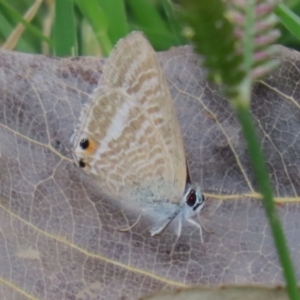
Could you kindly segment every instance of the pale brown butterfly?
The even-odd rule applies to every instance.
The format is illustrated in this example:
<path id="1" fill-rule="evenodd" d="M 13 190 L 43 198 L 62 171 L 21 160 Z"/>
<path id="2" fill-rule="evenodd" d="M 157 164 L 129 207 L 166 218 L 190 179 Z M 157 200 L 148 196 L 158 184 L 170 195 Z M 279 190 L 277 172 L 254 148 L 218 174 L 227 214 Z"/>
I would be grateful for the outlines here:
<path id="1" fill-rule="evenodd" d="M 74 154 L 77 164 L 89 174 L 93 175 L 103 192 L 122 202 L 143 212 L 152 218 L 154 224 L 150 231 L 152 236 L 161 233 L 174 219 L 178 219 L 177 235 L 181 234 L 182 220 L 186 220 L 199 228 L 202 238 L 202 230 L 200 225 L 191 218 L 197 215 L 203 206 L 204 198 L 198 185 L 190 182 L 186 162 L 183 142 L 172 99 L 162 70 L 151 45 L 141 32 L 134 32 L 119 41 L 105 64 L 99 84 L 81 115 L 79 125 L 72 138 L 74 149 Z"/>

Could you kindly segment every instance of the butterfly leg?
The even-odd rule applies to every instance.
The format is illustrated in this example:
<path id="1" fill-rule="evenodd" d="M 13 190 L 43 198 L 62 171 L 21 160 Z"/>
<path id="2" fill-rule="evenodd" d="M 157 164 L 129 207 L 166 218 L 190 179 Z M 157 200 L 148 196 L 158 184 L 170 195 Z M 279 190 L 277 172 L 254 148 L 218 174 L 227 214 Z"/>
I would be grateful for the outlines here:
<path id="1" fill-rule="evenodd" d="M 182 218 L 179 218 L 178 222 L 177 235 L 177 239 L 180 237 L 182 229 Z"/>
<path id="2" fill-rule="evenodd" d="M 177 233 L 176 234 L 176 239 L 174 243 L 171 251 L 170 254 L 171 258 L 173 256 L 175 248 L 180 237 L 182 229 L 182 217 L 180 217 L 178 221 Z"/>
<path id="3" fill-rule="evenodd" d="M 174 219 L 180 212 L 182 208 L 183 207 L 179 207 L 171 216 L 167 218 L 167 220 L 163 222 L 161 226 L 160 225 L 157 229 L 153 228 L 150 231 L 152 238 L 153 236 L 161 234 Z M 180 231 L 181 233 L 181 228 Z"/>
<path id="4" fill-rule="evenodd" d="M 203 232 L 201 224 L 200 224 L 195 221 L 191 219 L 187 219 L 188 222 L 193 225 L 199 228 L 200 234 L 200 239 L 202 243 L 203 241 Z"/>
<path id="5" fill-rule="evenodd" d="M 126 228 L 118 228 L 117 230 L 121 232 L 125 232 L 130 230 L 137 225 L 140 220 L 140 219 L 143 214 L 143 211 L 138 217 L 136 221 L 130 226 Z"/>
<path id="6" fill-rule="evenodd" d="M 150 233 L 152 237 L 157 235 L 161 234 L 170 223 L 173 219 L 167 219 L 161 226 L 156 229 L 153 229 L 153 227 L 150 231 Z"/>

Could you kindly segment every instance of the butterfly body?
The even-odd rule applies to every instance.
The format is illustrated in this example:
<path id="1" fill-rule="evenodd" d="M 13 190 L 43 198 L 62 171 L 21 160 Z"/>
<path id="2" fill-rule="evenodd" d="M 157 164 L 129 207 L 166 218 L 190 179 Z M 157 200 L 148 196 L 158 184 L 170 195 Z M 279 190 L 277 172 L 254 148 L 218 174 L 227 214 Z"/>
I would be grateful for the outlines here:
<path id="1" fill-rule="evenodd" d="M 78 163 L 87 173 L 94 176 L 104 192 L 130 206 L 138 207 L 157 221 L 152 232 L 159 233 L 179 214 L 186 215 L 185 210 L 186 202 L 187 172 L 183 142 L 170 93 L 162 71 L 156 58 L 154 50 L 141 33 L 136 32 L 119 41 L 105 65 L 99 86 L 94 92 L 89 103 L 84 109 L 80 118 L 79 126 L 72 138 L 75 156 Z M 200 189 L 196 188 L 197 192 L 196 199 L 197 203 L 204 202 Z"/>

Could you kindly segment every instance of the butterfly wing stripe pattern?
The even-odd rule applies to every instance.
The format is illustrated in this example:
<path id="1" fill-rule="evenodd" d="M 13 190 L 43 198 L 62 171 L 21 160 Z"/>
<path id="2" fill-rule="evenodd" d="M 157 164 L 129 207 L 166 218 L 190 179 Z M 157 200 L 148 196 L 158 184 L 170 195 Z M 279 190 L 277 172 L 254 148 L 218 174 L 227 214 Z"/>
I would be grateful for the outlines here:
<path id="1" fill-rule="evenodd" d="M 183 142 L 173 103 L 165 78 L 153 49 L 147 39 L 140 32 L 134 32 L 118 43 L 115 48 L 104 68 L 103 76 L 101 79 L 101 85 L 120 89 L 126 92 L 139 107 L 142 111 L 146 113 L 148 119 L 156 129 L 156 134 L 160 136 L 165 151 L 163 155 L 165 160 L 169 159 L 168 167 L 171 168 L 168 175 L 168 182 L 172 181 L 169 192 L 169 200 L 176 202 L 183 193 L 186 181 L 186 165 Z"/>
<path id="2" fill-rule="evenodd" d="M 174 202 L 179 203 L 185 188 L 186 180 L 186 164 L 183 143 L 171 96 L 167 84 L 153 48 L 141 33 L 135 32 L 119 41 L 107 61 L 98 87 L 92 95 L 89 104 L 84 108 L 80 120 L 79 127 L 73 138 L 76 156 L 78 160 L 82 159 L 86 165 L 85 171 L 95 175 L 102 190 L 108 194 L 122 201 L 131 202 L 140 202 L 141 206 L 158 202 Z M 82 149 L 79 142 L 86 138 L 89 142 L 88 149 Z"/>

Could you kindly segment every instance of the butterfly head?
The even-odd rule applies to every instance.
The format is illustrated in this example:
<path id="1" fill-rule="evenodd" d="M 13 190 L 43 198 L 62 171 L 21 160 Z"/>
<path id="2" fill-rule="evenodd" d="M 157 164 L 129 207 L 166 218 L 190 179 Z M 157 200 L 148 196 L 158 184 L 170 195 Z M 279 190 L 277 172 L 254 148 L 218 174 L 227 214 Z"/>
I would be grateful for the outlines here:
<path id="1" fill-rule="evenodd" d="M 202 208 L 204 204 L 205 199 L 203 195 L 199 186 L 193 183 L 188 182 L 186 186 L 186 188 L 185 192 L 182 197 L 181 202 L 183 207 L 182 208 L 182 214 L 183 218 L 189 220 L 194 216 L 198 214 Z"/>
<path id="2" fill-rule="evenodd" d="M 158 226 L 156 224 L 152 227 L 150 231 L 152 236 L 158 235 L 163 232 L 170 223 L 179 215 L 177 232 L 177 236 L 181 236 L 182 221 L 186 220 L 190 223 L 199 228 L 200 232 L 201 239 L 202 241 L 202 232 L 201 225 L 194 221 L 193 217 L 199 213 L 202 208 L 204 204 L 205 199 L 203 195 L 199 186 L 188 181 L 186 185 L 185 191 L 181 199 L 181 203 L 179 204 L 177 209 L 165 220 Z"/>

